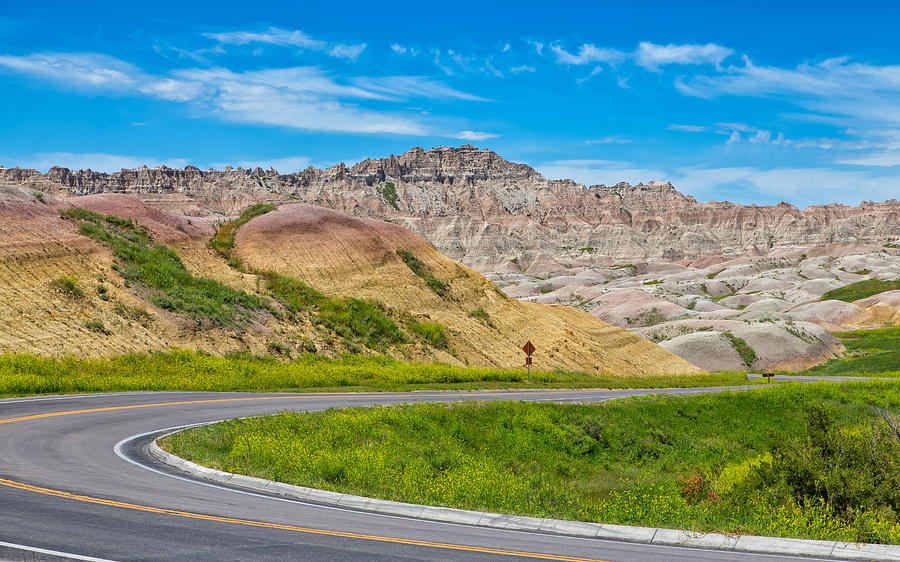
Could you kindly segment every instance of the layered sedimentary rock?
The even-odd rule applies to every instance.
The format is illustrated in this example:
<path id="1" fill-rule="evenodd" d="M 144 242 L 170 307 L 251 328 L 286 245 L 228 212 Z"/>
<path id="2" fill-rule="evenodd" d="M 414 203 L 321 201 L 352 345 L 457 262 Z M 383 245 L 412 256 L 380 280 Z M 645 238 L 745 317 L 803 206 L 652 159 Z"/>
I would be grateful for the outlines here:
<path id="1" fill-rule="evenodd" d="M 192 215 L 231 214 L 252 202 L 298 200 L 363 217 L 386 219 L 404 226 L 428 239 L 439 251 L 482 271 L 496 271 L 511 259 L 522 269 L 551 267 L 548 263 L 587 264 L 618 260 L 643 261 L 658 259 L 686 263 L 745 255 L 756 256 L 787 250 L 820 248 L 829 253 L 841 252 L 840 247 L 879 247 L 900 237 L 900 201 L 864 202 L 857 206 L 830 204 L 799 209 L 785 202 L 774 206 L 747 206 L 724 202 L 700 202 L 679 192 L 669 182 L 586 186 L 567 180 L 547 180 L 531 167 L 505 160 L 493 152 L 466 145 L 457 148 L 413 149 L 401 155 L 362 161 L 349 168 L 342 163 L 322 171 L 311 167 L 299 173 L 281 174 L 274 170 L 228 168 L 221 170 L 143 168 L 110 174 L 54 168 L 43 175 L 33 170 L 0 168 L 0 181 L 33 187 L 59 195 L 82 195 L 107 192 L 129 193 L 158 208 Z"/>

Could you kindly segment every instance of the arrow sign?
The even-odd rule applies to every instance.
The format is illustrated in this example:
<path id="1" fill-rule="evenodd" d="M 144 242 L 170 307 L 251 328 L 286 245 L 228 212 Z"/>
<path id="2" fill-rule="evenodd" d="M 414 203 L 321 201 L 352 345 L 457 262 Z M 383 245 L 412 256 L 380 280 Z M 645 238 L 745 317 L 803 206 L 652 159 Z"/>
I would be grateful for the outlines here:
<path id="1" fill-rule="evenodd" d="M 522 347 L 523 351 L 527 354 L 526 361 L 528 381 L 530 384 L 530 370 L 532 363 L 532 358 L 531 356 L 535 350 L 534 345 L 530 341 L 526 341 L 528 342 Z"/>
<path id="2" fill-rule="evenodd" d="M 529 340 L 522 348 L 526 355 L 531 356 L 535 350 L 535 348 Z"/>

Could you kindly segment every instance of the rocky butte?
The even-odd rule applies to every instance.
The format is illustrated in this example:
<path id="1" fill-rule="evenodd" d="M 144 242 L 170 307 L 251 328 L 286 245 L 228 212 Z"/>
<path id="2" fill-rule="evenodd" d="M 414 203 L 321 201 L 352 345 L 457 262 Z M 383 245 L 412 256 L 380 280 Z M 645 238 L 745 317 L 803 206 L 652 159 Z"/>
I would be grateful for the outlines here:
<path id="1" fill-rule="evenodd" d="M 110 174 L 54 167 L 45 174 L 30 169 L 0 168 L 0 183 L 22 185 L 60 196 L 126 192 L 159 209 L 193 216 L 229 215 L 257 201 L 303 201 L 363 217 L 383 219 L 399 224 L 426 238 L 441 252 L 481 271 L 496 271 L 513 260 L 522 267 L 551 260 L 566 265 L 662 260 L 689 265 L 739 256 L 761 256 L 788 250 L 813 249 L 837 253 L 877 248 L 900 237 L 900 201 L 862 202 L 858 207 L 833 204 L 799 208 L 784 202 L 774 206 L 741 205 L 727 202 L 700 202 L 679 192 L 669 182 L 585 186 L 570 180 L 548 180 L 528 165 L 509 162 L 490 150 L 467 145 L 424 150 L 418 147 L 398 156 L 365 160 L 349 167 L 342 163 L 323 170 L 312 168 L 285 175 L 274 170 L 231 168 L 204 171 L 192 166 L 181 169 L 143 167 Z"/>

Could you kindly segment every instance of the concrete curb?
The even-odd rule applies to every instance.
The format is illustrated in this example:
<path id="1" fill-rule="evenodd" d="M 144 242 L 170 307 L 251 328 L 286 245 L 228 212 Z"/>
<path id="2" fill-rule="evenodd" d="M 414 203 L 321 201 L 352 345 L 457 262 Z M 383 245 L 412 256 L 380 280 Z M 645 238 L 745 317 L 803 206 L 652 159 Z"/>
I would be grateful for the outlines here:
<path id="1" fill-rule="evenodd" d="M 538 532 L 580 537 L 669 546 L 675 546 L 765 554 L 777 554 L 855 560 L 900 561 L 900 545 L 871 544 L 712 533 L 536 518 L 404 503 L 352 495 L 292 485 L 220 471 L 202 466 L 162 450 L 154 439 L 148 447 L 149 454 L 162 463 L 207 480 L 296 499 L 384 514 L 402 516 L 441 522 L 464 524 L 499 529 Z M 184 428 L 159 437 L 163 438 L 189 428 Z"/>

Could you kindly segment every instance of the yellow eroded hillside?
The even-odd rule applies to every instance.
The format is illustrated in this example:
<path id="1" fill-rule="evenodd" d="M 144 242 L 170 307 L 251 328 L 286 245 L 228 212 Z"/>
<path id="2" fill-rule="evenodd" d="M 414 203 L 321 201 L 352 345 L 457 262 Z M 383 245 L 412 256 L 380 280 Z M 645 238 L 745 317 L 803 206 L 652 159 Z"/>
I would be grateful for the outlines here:
<path id="1" fill-rule="evenodd" d="M 104 194 L 61 200 L 36 198 L 31 189 L 0 187 L 0 352 L 32 352 L 44 355 L 102 356 L 185 347 L 220 354 L 235 351 L 269 354 L 275 349 L 293 356 L 313 349 L 326 355 L 350 350 L 310 320 L 313 316 L 282 314 L 259 275 L 236 270 L 206 244 L 215 231 L 211 224 L 155 210 L 128 196 Z M 652 343 L 573 308 L 521 303 L 504 295 L 485 277 L 439 254 L 427 242 L 396 225 L 346 216 L 323 208 L 292 203 L 252 220 L 237 232 L 235 253 L 250 271 L 273 271 L 302 280 L 329 296 L 347 296 L 378 300 L 403 317 L 444 324 L 450 345 L 445 349 L 414 342 L 390 346 L 388 353 L 406 359 L 478 366 L 514 367 L 523 365 L 522 344 L 529 339 L 537 346 L 534 367 L 618 374 L 690 374 L 698 369 Z M 154 241 L 174 249 L 191 275 L 208 278 L 274 303 L 271 313 L 261 310 L 252 321 L 237 325 L 203 325 L 150 303 L 147 289 L 128 283 L 113 265 L 117 260 L 108 247 L 80 234 L 78 224 L 59 216 L 59 210 L 76 207 L 132 220 L 147 228 Z M 432 277 L 445 284 L 447 291 L 441 297 L 398 256 L 397 249 L 409 251 Z M 56 281 L 65 277 L 77 280 L 77 296 L 59 287 Z"/>
<path id="2" fill-rule="evenodd" d="M 417 318 L 439 322 L 449 328 L 451 344 L 457 358 L 465 364 L 504 367 L 523 365 L 522 345 L 529 340 L 536 344 L 535 367 L 545 369 L 574 369 L 594 372 L 628 374 L 684 374 L 700 372 L 698 368 L 640 337 L 601 321 L 575 308 L 523 303 L 506 296 L 482 275 L 440 254 L 423 239 L 396 225 L 379 221 L 355 218 L 324 208 L 303 204 L 289 204 L 249 222 L 237 233 L 235 251 L 243 262 L 257 270 L 271 270 L 300 279 L 330 295 L 376 299 L 393 308 L 408 312 Z M 406 250 L 420 260 L 429 274 L 448 285 L 445 297 L 430 289 L 425 279 L 413 272 L 397 253 L 397 249 Z M 490 322 L 486 322 L 470 313 L 480 308 L 488 314 Z"/>

